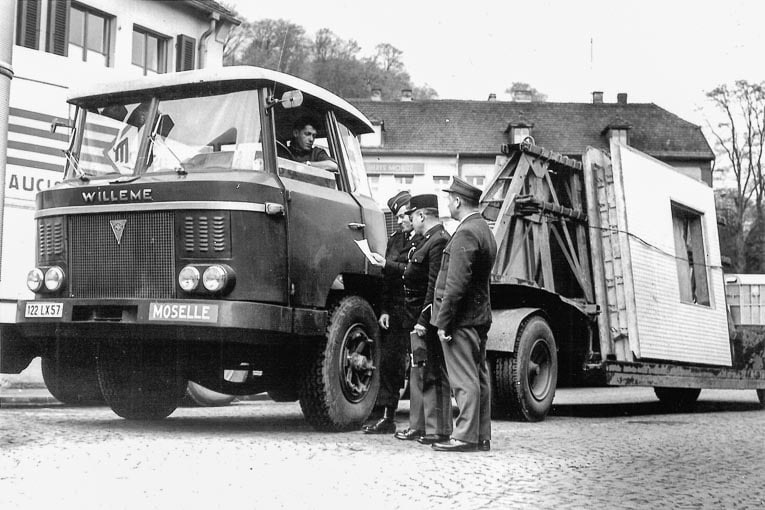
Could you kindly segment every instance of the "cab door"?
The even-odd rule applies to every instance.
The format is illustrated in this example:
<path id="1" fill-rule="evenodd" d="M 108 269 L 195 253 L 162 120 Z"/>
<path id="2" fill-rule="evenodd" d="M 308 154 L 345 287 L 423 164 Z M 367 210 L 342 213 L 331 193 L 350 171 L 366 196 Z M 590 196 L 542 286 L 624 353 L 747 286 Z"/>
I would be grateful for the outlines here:
<path id="1" fill-rule="evenodd" d="M 387 241 L 387 232 L 384 214 L 377 203 L 373 198 L 366 173 L 358 138 L 342 123 L 337 122 L 337 128 L 341 165 L 345 167 L 348 180 L 348 189 L 360 206 L 362 219 L 365 225 L 364 236 L 373 252 L 384 254 L 386 249 Z"/>
<path id="2" fill-rule="evenodd" d="M 277 157 L 279 174 L 288 196 L 287 219 L 289 241 L 290 282 L 293 306 L 312 307 L 324 307 L 329 291 L 338 276 L 344 273 L 363 273 L 366 269 L 366 259 L 354 241 L 363 239 L 364 229 L 360 207 L 349 191 L 344 167 L 341 163 L 337 173 Z M 340 158 L 332 136 L 329 136 L 328 152 L 336 162 Z M 324 119 L 326 131 L 334 120 L 334 115 L 327 114 Z"/>

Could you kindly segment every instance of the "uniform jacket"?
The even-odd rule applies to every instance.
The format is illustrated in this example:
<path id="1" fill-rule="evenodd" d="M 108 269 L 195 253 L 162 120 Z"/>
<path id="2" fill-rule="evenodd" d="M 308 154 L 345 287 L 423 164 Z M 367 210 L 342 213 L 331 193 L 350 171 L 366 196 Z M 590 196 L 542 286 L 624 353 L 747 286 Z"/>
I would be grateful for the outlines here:
<path id="1" fill-rule="evenodd" d="M 465 218 L 459 226 L 444 250 L 443 259 L 436 283 L 431 324 L 450 333 L 455 327 L 489 327 L 492 319 L 490 306 L 489 287 L 491 272 L 496 256 L 497 248 L 495 239 L 487 223 L 477 212 Z"/>
<path id="2" fill-rule="evenodd" d="M 383 293 L 381 307 L 381 313 L 389 313 L 391 323 L 394 327 L 401 328 L 406 314 L 404 299 L 403 273 L 408 261 L 408 254 L 412 247 L 422 238 L 416 234 L 411 239 L 409 234 L 398 230 L 392 234 L 388 240 L 385 254 L 386 264 L 382 271 L 383 275 Z"/>
<path id="3" fill-rule="evenodd" d="M 436 280 L 440 269 L 443 251 L 450 237 L 442 225 L 438 224 L 430 229 L 425 233 L 421 242 L 410 253 L 407 266 L 404 272 L 404 281 L 406 297 L 407 319 L 404 326 L 411 329 L 416 323 L 425 326 L 429 326 Z"/>

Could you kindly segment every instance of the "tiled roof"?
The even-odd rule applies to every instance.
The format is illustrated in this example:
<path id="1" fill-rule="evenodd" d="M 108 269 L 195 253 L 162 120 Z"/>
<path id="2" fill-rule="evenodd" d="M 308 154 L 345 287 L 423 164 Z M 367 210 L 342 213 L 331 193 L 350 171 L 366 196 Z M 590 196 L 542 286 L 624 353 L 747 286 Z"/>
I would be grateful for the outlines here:
<path id="1" fill-rule="evenodd" d="M 632 147 L 658 158 L 679 159 L 714 160 L 714 155 L 699 126 L 690 123 L 652 103 L 581 103 L 478 101 L 456 100 L 376 101 L 365 99 L 350 101 L 373 121 L 384 121 L 384 145 L 381 149 L 365 148 L 368 153 L 398 153 L 499 154 L 501 144 L 508 142 L 506 131 L 510 123 L 525 123 L 533 125 L 531 133 L 537 145 L 563 154 L 580 156 L 588 145 L 607 149 L 608 142 L 603 130 L 610 125 L 629 125 L 629 142 Z"/>
<path id="2" fill-rule="evenodd" d="M 214 0 L 186 0 L 185 3 L 203 11 L 212 13 L 213 12 L 217 13 L 225 20 L 235 25 L 239 25 L 242 22 L 237 18 L 233 12 L 220 3 Z"/>

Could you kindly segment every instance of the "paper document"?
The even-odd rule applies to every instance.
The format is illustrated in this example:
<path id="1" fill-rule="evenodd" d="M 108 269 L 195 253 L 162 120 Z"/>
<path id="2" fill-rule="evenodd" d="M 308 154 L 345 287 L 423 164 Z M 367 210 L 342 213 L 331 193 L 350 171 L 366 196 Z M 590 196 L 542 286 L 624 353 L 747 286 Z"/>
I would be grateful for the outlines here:
<path id="1" fill-rule="evenodd" d="M 375 259 L 372 257 L 372 253 L 366 238 L 362 240 L 355 240 L 355 242 L 359 248 L 365 256 L 371 263 L 375 263 Z"/>

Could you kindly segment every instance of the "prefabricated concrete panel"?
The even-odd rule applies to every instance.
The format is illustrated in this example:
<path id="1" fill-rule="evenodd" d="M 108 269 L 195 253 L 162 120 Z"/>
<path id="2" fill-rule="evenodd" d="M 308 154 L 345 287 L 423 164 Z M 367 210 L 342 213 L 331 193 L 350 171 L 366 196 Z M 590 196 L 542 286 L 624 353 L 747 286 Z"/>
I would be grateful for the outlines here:
<path id="1" fill-rule="evenodd" d="M 656 359 L 731 366 L 731 355 L 727 323 L 724 282 L 720 258 L 713 190 L 703 183 L 680 173 L 665 164 L 627 146 L 611 144 L 614 172 L 620 172 L 625 206 L 632 280 L 634 289 L 634 312 L 636 316 L 639 357 L 643 359 Z M 706 270 L 709 289 L 709 305 L 681 302 L 673 229 L 672 206 L 673 202 L 701 214 Z"/>

